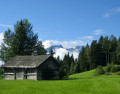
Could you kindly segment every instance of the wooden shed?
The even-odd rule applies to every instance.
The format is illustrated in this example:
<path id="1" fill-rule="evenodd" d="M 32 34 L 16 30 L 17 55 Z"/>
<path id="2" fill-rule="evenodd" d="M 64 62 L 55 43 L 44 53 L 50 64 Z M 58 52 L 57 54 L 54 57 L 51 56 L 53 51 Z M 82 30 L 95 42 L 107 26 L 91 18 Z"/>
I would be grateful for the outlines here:
<path id="1" fill-rule="evenodd" d="M 51 78 L 49 79 L 59 79 L 59 65 L 54 58 L 50 55 L 40 55 L 38 56 L 16 56 L 10 60 L 3 66 L 4 70 L 4 79 L 28 79 L 39 80 L 44 79 L 43 76 L 44 74 L 47 77 L 49 74 L 50 76 L 50 71 L 51 69 L 53 73 L 54 71 L 54 76 Z M 49 72 L 45 72 L 47 69 Z"/>

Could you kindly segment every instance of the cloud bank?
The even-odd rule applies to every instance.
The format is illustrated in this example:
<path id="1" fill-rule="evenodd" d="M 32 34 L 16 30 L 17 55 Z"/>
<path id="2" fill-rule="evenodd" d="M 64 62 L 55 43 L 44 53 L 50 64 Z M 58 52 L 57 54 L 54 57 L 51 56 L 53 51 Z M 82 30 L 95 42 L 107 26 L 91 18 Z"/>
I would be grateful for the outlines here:
<path id="1" fill-rule="evenodd" d="M 43 43 L 45 49 L 51 47 L 53 45 L 61 45 L 65 48 L 74 48 L 76 46 L 83 46 L 87 44 L 87 43 L 81 40 L 68 41 L 64 41 L 52 40 L 47 40 L 43 42 Z"/>
<path id="2" fill-rule="evenodd" d="M 60 59 L 63 59 L 65 54 L 68 54 L 68 51 L 67 50 L 63 48 L 58 48 L 60 49 L 55 49 L 55 52 L 54 57 L 56 57 L 56 59 L 59 55 Z"/>
<path id="3" fill-rule="evenodd" d="M 65 54 L 68 54 L 69 52 L 70 56 L 73 54 L 74 59 L 78 58 L 79 52 L 75 51 L 74 52 L 70 52 L 64 48 L 57 48 L 59 49 L 55 49 L 55 52 L 54 57 L 56 57 L 56 59 L 59 55 L 60 59 L 63 59 Z"/>
<path id="4" fill-rule="evenodd" d="M 74 52 L 66 50 L 70 48 L 75 48 L 77 46 L 84 46 L 88 43 L 81 40 L 68 41 L 64 41 L 52 40 L 47 40 L 43 42 L 44 48 L 46 49 L 54 45 L 61 45 L 64 47 L 62 48 L 56 48 L 55 51 L 54 57 L 56 57 L 60 56 L 60 59 L 63 59 L 65 54 L 68 54 L 68 52 L 71 56 L 73 53 L 74 58 L 78 58 L 79 52 L 77 51 L 72 51 Z M 81 37 L 82 39 L 86 38 L 89 39 L 93 39 L 93 37 L 89 36 L 87 37 Z"/>

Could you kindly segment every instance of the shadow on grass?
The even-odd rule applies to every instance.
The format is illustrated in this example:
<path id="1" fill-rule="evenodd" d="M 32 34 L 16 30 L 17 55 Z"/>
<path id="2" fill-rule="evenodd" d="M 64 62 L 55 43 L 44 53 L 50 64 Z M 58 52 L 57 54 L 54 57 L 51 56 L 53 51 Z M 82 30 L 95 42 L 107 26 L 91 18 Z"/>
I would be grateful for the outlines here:
<path id="1" fill-rule="evenodd" d="M 69 78 L 66 80 L 73 80 L 84 79 L 92 79 L 94 77 L 92 76 L 87 76 L 89 77 L 83 77 L 73 78 Z"/>
<path id="2" fill-rule="evenodd" d="M 77 77 L 79 78 L 75 77 L 71 78 L 69 77 L 64 79 L 60 79 L 54 80 L 53 79 L 47 80 L 42 79 L 40 80 L 36 80 L 24 79 L 22 80 L 25 81 L 68 81 L 66 80 L 70 81 L 68 80 L 74 80 L 87 79 L 91 79 L 95 77 L 98 77 L 96 76 L 92 77 L 94 76 L 87 76 L 85 77 Z M 0 77 L 0 79 L 3 79 L 3 77 Z M 13 81 L 18 81 L 20 80 L 16 80 L 16 79 Z M 22 81 L 21 79 L 20 82 L 21 81 Z"/>
<path id="3" fill-rule="evenodd" d="M 67 78 L 69 79 L 65 79 L 68 80 L 76 80 L 81 78 Z"/>

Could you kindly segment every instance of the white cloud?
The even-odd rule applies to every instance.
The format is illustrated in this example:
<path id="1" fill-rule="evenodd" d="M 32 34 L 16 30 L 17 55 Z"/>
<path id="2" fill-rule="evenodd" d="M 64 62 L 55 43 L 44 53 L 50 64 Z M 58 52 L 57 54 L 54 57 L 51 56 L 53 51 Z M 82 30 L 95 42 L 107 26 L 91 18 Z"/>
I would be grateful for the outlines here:
<path id="1" fill-rule="evenodd" d="M 81 40 L 68 41 L 64 41 L 52 40 L 47 40 L 43 42 L 44 47 L 45 49 L 51 47 L 53 45 L 62 45 L 63 47 L 64 48 L 59 48 L 55 49 L 55 52 L 54 57 L 56 57 L 60 56 L 60 59 L 63 59 L 65 54 L 67 54 L 69 52 L 70 56 L 71 55 L 73 54 L 74 58 L 78 58 L 79 52 L 76 51 L 70 52 L 68 50 L 65 49 L 68 48 L 75 48 L 77 46 L 84 46 L 88 43 Z M 92 39 L 92 37 L 88 36 L 90 37 L 85 37 L 88 39 Z"/>
<path id="2" fill-rule="evenodd" d="M 74 48 L 76 46 L 82 46 L 87 44 L 87 43 L 81 40 L 76 40 L 72 41 L 62 41 L 61 44 L 64 48 Z"/>
<path id="3" fill-rule="evenodd" d="M 55 49 L 55 52 L 54 57 L 56 57 L 56 59 L 59 55 L 60 59 L 63 59 L 65 54 L 68 54 L 69 52 L 70 56 L 73 54 L 74 59 L 78 58 L 79 52 L 73 51 L 75 52 L 70 52 L 64 48 L 57 48 L 59 49 Z"/>
<path id="4" fill-rule="evenodd" d="M 4 64 L 4 62 L 2 61 L 0 61 L 0 66 Z"/>
<path id="5" fill-rule="evenodd" d="M 87 44 L 87 43 L 81 40 L 77 40 L 69 41 L 65 41 L 51 40 L 47 40 L 43 42 L 43 44 L 45 48 L 45 49 L 51 47 L 53 45 L 61 45 L 65 48 L 74 48 L 76 46 L 83 46 Z"/>
<path id="6" fill-rule="evenodd" d="M 65 54 L 69 53 L 68 52 L 67 50 L 63 48 L 58 48 L 60 49 L 55 49 L 55 52 L 54 57 L 56 57 L 60 56 L 60 59 L 63 59 Z"/>
<path id="7" fill-rule="evenodd" d="M 4 34 L 2 33 L 0 33 L 0 46 L 1 44 L 2 43 L 4 38 Z"/>
<path id="8" fill-rule="evenodd" d="M 117 12 L 120 12 L 120 7 L 118 7 L 113 11 Z"/>
<path id="9" fill-rule="evenodd" d="M 120 7 L 116 7 L 118 8 L 114 8 L 112 9 L 108 12 L 103 15 L 104 18 L 108 18 L 115 13 L 120 13 Z"/>
<path id="10" fill-rule="evenodd" d="M 3 41 L 4 36 L 3 33 L 0 33 L 0 46 Z M 0 67 L 3 63 L 4 65 L 4 62 L 0 60 Z"/>
<path id="11" fill-rule="evenodd" d="M 74 52 L 72 53 L 74 57 L 74 58 L 78 58 L 79 52 Z"/>
<path id="12" fill-rule="evenodd" d="M 100 29 L 98 29 L 94 31 L 95 36 L 96 35 L 100 35 L 104 33 L 104 31 Z"/>
<path id="13" fill-rule="evenodd" d="M 106 13 L 106 15 L 105 13 L 103 17 L 105 18 L 109 18 L 110 17 L 110 13 Z"/>
<path id="14" fill-rule="evenodd" d="M 51 41 L 49 40 L 47 40 L 43 42 L 44 47 L 45 49 L 51 47 L 52 45 L 51 46 Z"/>
<path id="15" fill-rule="evenodd" d="M 79 38 L 80 39 L 91 40 L 95 39 L 92 37 L 94 36 L 84 36 Z"/>
<path id="16" fill-rule="evenodd" d="M 10 28 L 13 27 L 12 25 L 0 24 L 0 27 Z"/>

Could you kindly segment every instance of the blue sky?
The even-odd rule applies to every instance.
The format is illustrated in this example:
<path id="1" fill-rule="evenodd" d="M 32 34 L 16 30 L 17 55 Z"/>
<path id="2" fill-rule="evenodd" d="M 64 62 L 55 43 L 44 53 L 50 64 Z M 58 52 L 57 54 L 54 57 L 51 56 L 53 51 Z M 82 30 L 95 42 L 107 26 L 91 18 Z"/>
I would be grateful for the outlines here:
<path id="1" fill-rule="evenodd" d="M 14 31 L 14 24 L 19 20 L 26 18 L 28 19 L 31 24 L 32 22 L 33 28 L 33 30 L 36 34 L 38 31 L 39 38 L 44 44 L 47 47 L 54 44 L 62 44 L 65 48 L 70 47 L 78 45 L 84 45 L 88 42 L 89 43 L 94 39 L 98 40 L 101 35 L 106 36 L 106 35 L 111 36 L 109 35 L 114 34 L 118 39 L 120 31 L 120 0 L 1 0 L 0 3 L 0 30 L 1 36 L 3 35 L 4 31 L 8 29 L 9 28 Z"/>

